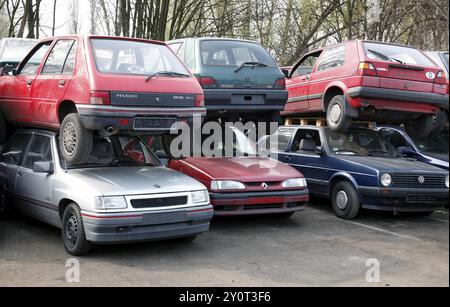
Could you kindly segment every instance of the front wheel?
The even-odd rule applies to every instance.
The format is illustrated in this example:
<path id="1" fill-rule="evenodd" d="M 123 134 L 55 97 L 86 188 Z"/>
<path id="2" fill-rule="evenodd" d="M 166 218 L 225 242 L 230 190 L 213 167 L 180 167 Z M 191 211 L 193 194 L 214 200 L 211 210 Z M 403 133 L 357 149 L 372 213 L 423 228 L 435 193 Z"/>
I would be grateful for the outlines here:
<path id="1" fill-rule="evenodd" d="M 65 248 L 68 253 L 75 256 L 80 256 L 88 254 L 91 248 L 91 244 L 86 238 L 81 212 L 80 208 L 74 202 L 68 206 L 64 212 L 62 222 L 62 236 Z"/>
<path id="2" fill-rule="evenodd" d="M 352 121 L 350 117 L 345 114 L 345 97 L 342 95 L 338 95 L 333 97 L 330 102 L 328 106 L 326 115 L 327 123 L 331 130 L 336 131 L 340 131 L 342 132 L 347 130 L 351 125 Z"/>
<path id="3" fill-rule="evenodd" d="M 88 162 L 93 146 L 93 132 L 85 128 L 80 120 L 79 115 L 75 113 L 71 113 L 65 117 L 61 125 L 60 134 L 60 147 L 62 156 L 68 163 L 75 164 L 82 164 Z"/>
<path id="4" fill-rule="evenodd" d="M 344 181 L 337 183 L 333 190 L 332 195 L 332 203 L 333 209 L 335 213 L 339 218 L 348 219 L 348 220 L 353 219 L 358 215 L 361 206 L 358 194 L 355 188 L 350 182 Z"/>

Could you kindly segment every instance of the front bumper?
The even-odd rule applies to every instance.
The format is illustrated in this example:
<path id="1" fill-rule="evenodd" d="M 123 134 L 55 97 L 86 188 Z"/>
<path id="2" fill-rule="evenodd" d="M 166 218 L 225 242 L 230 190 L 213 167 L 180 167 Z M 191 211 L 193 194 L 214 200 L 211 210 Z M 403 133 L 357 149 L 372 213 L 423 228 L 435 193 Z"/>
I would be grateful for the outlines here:
<path id="1" fill-rule="evenodd" d="M 448 205 L 449 197 L 449 189 L 416 189 L 394 188 L 359 187 L 359 191 L 362 198 L 362 204 L 363 208 L 376 210 L 400 212 L 424 212 L 440 210 L 445 206 Z"/>
<path id="2" fill-rule="evenodd" d="M 227 90 L 219 89 L 204 89 L 205 100 L 205 104 L 208 111 L 283 111 L 288 98 L 288 92 L 285 90 L 272 90 L 250 89 L 231 89 Z"/>
<path id="3" fill-rule="evenodd" d="M 93 130 L 101 130 L 107 127 L 113 127 L 121 131 L 130 131 L 134 130 L 134 122 L 135 118 L 167 118 L 174 119 L 191 124 L 194 118 L 198 118 L 201 120 L 206 114 L 206 109 L 202 107 L 172 108 L 158 108 L 148 107 L 150 108 L 136 107 L 104 106 L 98 105 L 84 105 L 78 104 L 77 108 L 80 119 L 86 129 Z M 150 131 L 167 131 L 172 129 L 147 128 L 143 130 Z"/>
<path id="4" fill-rule="evenodd" d="M 428 104 L 440 107 L 448 110 L 449 100 L 448 95 L 443 95 L 432 93 L 418 92 L 403 90 L 388 89 L 384 88 L 366 87 L 359 87 L 349 88 L 347 92 L 350 98 L 365 98 L 390 100 L 401 101 L 412 103 L 423 104 Z M 387 105 L 385 109 L 389 109 Z"/>
<path id="5" fill-rule="evenodd" d="M 85 212 L 82 213 L 83 221 L 87 240 L 97 244 L 103 244 L 126 243 L 165 240 L 184 237 L 194 236 L 205 232 L 209 230 L 210 222 L 213 216 L 213 209 L 211 205 L 180 210 L 170 210 L 151 212 L 112 214 L 105 214 L 101 215 Z"/>
<path id="6" fill-rule="evenodd" d="M 305 210 L 309 199 L 309 192 L 308 188 L 303 190 L 287 191 L 248 192 L 238 193 L 210 193 L 210 198 L 214 208 L 214 214 L 217 216 L 255 215 L 264 214 L 289 213 Z"/>

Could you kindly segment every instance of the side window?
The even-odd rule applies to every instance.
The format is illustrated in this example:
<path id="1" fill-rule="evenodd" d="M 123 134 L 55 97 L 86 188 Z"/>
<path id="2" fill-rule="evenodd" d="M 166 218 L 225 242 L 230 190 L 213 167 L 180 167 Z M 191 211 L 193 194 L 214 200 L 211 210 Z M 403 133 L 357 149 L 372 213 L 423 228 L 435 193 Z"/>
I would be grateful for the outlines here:
<path id="1" fill-rule="evenodd" d="M 52 42 L 50 41 L 48 42 L 42 43 L 35 51 L 21 69 L 20 72 L 21 75 L 30 76 L 35 76 L 37 73 L 39 67 Z"/>
<path id="2" fill-rule="evenodd" d="M 267 138 L 266 141 L 266 147 L 268 150 L 275 149 L 279 151 L 280 152 L 285 152 L 287 149 L 290 141 L 293 135 L 295 130 L 293 129 L 280 129 L 277 133 L 272 136 Z"/>
<path id="3" fill-rule="evenodd" d="M 49 55 L 44 66 L 42 71 L 42 75 L 58 75 L 62 74 L 66 61 L 68 58 L 69 53 L 71 49 L 74 44 L 74 40 L 59 40 L 55 45 Z"/>
<path id="4" fill-rule="evenodd" d="M 291 77 L 295 77 L 304 76 L 312 73 L 313 70 L 321 54 L 321 52 L 317 52 L 306 57 L 293 73 Z"/>
<path id="5" fill-rule="evenodd" d="M 333 47 L 332 47 L 326 50 L 323 54 L 318 64 L 317 71 L 323 71 L 343 66 L 345 62 L 345 49 L 346 51 L 345 45 L 341 45 Z"/>
<path id="6" fill-rule="evenodd" d="M 44 162 L 52 161 L 51 143 L 51 139 L 49 137 L 41 136 L 35 136 L 29 151 L 28 152 L 25 159 L 24 167 L 32 169 L 36 162 Z"/>
<path id="7" fill-rule="evenodd" d="M 292 148 L 292 152 L 295 152 L 303 154 L 315 154 L 316 148 L 321 145 L 321 141 L 319 131 L 315 130 L 306 130 L 300 129 L 298 132 L 294 140 Z"/>
<path id="8" fill-rule="evenodd" d="M 398 132 L 394 130 L 386 129 L 382 129 L 381 131 L 381 135 L 387 147 L 388 146 L 392 146 L 396 149 L 398 149 L 402 147 L 409 147 L 409 145 L 403 136 Z"/>
<path id="9" fill-rule="evenodd" d="M 78 44 L 74 43 L 71 48 L 66 60 L 63 70 L 63 75 L 72 75 L 74 71 L 76 61 L 76 57 L 77 45 Z"/>
<path id="10" fill-rule="evenodd" d="M 8 143 L 2 152 L 0 159 L 3 162 L 10 164 L 18 165 L 22 157 L 23 151 L 26 147 L 27 146 L 30 139 L 30 135 L 24 134 L 18 134 Z"/>

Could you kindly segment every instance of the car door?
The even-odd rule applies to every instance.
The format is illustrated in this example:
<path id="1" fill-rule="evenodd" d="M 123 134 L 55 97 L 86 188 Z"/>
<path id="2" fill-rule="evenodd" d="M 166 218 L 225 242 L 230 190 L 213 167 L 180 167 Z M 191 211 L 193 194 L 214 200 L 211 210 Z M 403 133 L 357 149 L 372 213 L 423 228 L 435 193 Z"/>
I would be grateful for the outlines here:
<path id="1" fill-rule="evenodd" d="M 0 184 L 5 185 L 1 188 L 5 187 L 7 192 L 15 195 L 16 189 L 16 180 L 19 167 L 22 161 L 23 155 L 27 148 L 29 144 L 32 134 L 15 134 L 9 142 L 5 146 L 1 152 L 0 157 Z"/>
<path id="2" fill-rule="evenodd" d="M 295 135 L 288 151 L 281 154 L 279 160 L 288 164 L 294 167 L 304 175 L 313 194 L 319 195 L 328 193 L 328 182 L 329 174 L 327 166 L 327 157 L 324 150 L 319 129 L 304 129 L 300 128 Z M 319 153 L 321 149 L 323 153 Z"/>
<path id="3" fill-rule="evenodd" d="M 3 104 L 3 109 L 6 118 L 13 122 L 20 123 L 32 123 L 34 120 L 34 115 L 31 108 L 31 90 L 41 64 L 51 44 L 51 41 L 46 41 L 36 46 L 19 66 L 12 77 L 11 75 L 4 89 Z"/>
<path id="4" fill-rule="evenodd" d="M 36 162 L 53 162 L 53 153 L 51 137 L 42 135 L 35 135 L 27 152 L 24 157 L 22 165 L 18 168 L 16 187 L 16 194 L 21 201 L 21 205 L 19 209 L 21 212 L 37 219 L 51 224 L 57 217 L 58 212 L 57 207 L 52 204 L 52 200 L 54 180 L 54 174 L 36 173 L 32 170 Z"/>
<path id="5" fill-rule="evenodd" d="M 317 51 L 303 57 L 294 67 L 289 77 L 286 82 L 287 87 L 289 94 L 289 98 L 288 102 L 286 106 L 286 112 L 296 113 L 306 111 L 309 109 L 308 100 L 310 80 L 310 75 L 313 70 L 320 55 L 323 51 Z"/>
<path id="6" fill-rule="evenodd" d="M 33 83 L 31 94 L 31 108 L 35 120 L 45 125 L 55 125 L 56 128 L 59 124 L 57 108 L 58 104 L 63 98 L 73 75 L 75 65 L 76 51 L 77 45 L 75 40 L 62 39 L 57 41 L 52 48 L 40 72 Z"/>

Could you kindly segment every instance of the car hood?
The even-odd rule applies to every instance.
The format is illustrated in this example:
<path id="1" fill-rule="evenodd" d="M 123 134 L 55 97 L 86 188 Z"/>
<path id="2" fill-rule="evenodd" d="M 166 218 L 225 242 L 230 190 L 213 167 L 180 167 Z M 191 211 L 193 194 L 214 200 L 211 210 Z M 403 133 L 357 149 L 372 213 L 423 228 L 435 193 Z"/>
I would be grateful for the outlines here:
<path id="1" fill-rule="evenodd" d="M 243 182 L 278 181 L 283 181 L 290 178 L 296 178 L 303 177 L 303 175 L 290 166 L 273 159 L 258 157 L 237 157 L 233 158 L 189 158 L 183 161 L 189 164 L 207 174 L 213 179 L 220 180 L 237 180 Z"/>
<path id="2" fill-rule="evenodd" d="M 71 175 L 82 182 L 94 188 L 104 195 L 135 195 L 161 193 L 174 193 L 201 190 L 206 189 L 203 185 L 194 179 L 178 172 L 164 167 L 121 167 L 119 168 L 100 168 L 90 169 L 70 170 Z"/>
<path id="3" fill-rule="evenodd" d="M 398 173 L 406 172 L 411 173 L 417 172 L 418 173 L 442 173 L 443 171 L 437 167 L 420 162 L 412 159 L 398 158 L 372 157 L 350 156 L 346 156 L 344 157 L 339 157 L 344 160 L 345 160 L 375 169 L 381 172 Z"/>
<path id="4" fill-rule="evenodd" d="M 448 163 L 449 161 L 449 155 L 447 154 L 431 153 L 423 153 L 426 155 L 434 159 L 440 160 Z"/>

